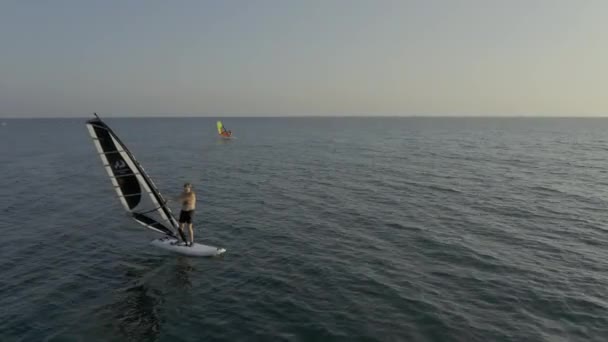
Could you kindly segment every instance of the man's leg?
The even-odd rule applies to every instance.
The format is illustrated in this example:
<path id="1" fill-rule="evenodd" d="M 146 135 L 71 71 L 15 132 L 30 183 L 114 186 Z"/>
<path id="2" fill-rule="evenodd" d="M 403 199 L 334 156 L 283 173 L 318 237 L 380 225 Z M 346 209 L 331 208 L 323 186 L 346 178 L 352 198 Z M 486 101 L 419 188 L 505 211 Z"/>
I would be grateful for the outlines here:
<path id="1" fill-rule="evenodd" d="M 183 228 L 185 224 L 183 222 L 179 224 L 179 229 L 178 227 L 179 234 L 184 243 L 188 244 L 186 243 L 188 242 L 184 233 Z"/>
<path id="2" fill-rule="evenodd" d="M 190 242 L 190 244 L 191 246 L 194 242 L 193 225 L 192 223 L 189 223 Z"/>

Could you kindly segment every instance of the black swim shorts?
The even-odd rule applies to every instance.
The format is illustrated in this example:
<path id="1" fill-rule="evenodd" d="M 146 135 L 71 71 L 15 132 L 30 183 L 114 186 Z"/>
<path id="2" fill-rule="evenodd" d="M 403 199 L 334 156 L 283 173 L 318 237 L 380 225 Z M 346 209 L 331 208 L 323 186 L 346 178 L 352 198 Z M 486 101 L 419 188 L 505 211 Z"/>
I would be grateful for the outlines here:
<path id="1" fill-rule="evenodd" d="M 179 219 L 179 223 L 188 223 L 188 224 L 192 223 L 192 219 L 194 214 L 194 210 L 184 211 L 183 209 L 180 213 Z"/>

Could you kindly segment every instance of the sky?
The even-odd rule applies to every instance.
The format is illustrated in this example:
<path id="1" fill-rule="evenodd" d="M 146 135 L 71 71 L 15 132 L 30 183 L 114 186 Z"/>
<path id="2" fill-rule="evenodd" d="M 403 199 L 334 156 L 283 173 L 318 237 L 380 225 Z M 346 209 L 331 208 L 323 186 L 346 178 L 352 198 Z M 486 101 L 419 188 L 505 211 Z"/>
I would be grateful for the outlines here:
<path id="1" fill-rule="evenodd" d="M 0 117 L 84 117 L 96 112 L 106 116 L 273 116 L 332 115 L 549 116 L 608 116 L 608 1 L 600 0 L 501 0 L 390 1 L 372 0 L 219 0 L 215 1 L 55 0 L 0 0 Z"/>

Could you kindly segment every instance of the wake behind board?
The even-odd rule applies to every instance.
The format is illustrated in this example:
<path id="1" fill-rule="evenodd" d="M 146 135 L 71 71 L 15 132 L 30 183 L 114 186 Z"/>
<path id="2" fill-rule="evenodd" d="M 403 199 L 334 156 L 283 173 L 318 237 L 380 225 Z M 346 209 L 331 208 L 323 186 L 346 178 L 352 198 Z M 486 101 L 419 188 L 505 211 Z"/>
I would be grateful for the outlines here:
<path id="1" fill-rule="evenodd" d="M 192 256 L 218 256 L 226 252 L 226 249 L 195 243 L 191 246 L 185 246 L 182 242 L 177 239 L 170 237 L 164 237 L 151 241 L 151 244 L 155 246 L 166 250 L 185 255 Z"/>

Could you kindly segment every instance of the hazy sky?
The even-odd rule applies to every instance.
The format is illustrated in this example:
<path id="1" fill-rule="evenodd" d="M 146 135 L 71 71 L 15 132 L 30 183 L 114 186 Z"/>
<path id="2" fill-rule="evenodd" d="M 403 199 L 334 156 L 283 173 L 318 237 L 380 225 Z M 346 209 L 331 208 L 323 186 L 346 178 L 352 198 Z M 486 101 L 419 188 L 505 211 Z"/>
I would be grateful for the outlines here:
<path id="1" fill-rule="evenodd" d="M 0 0 L 0 116 L 87 116 L 94 111 L 108 115 L 353 115 L 608 115 L 608 1 L 579 0 L 425 1 L 286 0 L 268 1 L 252 0 L 182 1 L 76 0 L 72 1 Z"/>

